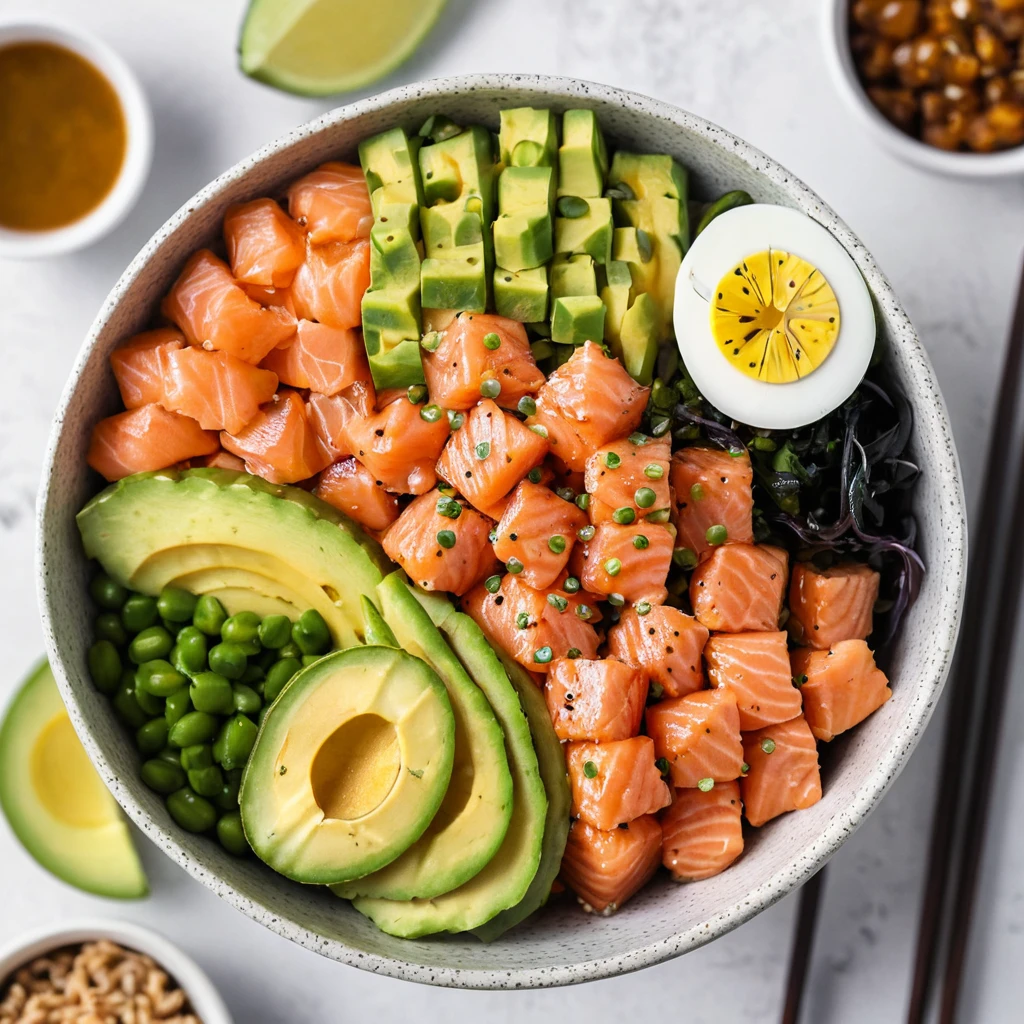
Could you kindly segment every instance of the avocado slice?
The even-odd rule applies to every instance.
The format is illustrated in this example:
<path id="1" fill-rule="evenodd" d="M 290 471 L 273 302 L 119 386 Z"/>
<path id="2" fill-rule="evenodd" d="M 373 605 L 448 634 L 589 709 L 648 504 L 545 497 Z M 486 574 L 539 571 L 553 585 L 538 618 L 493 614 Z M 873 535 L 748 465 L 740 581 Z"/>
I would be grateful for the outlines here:
<path id="1" fill-rule="evenodd" d="M 501 172 L 498 184 L 498 216 L 493 225 L 494 254 L 498 267 L 514 271 L 537 268 L 547 262 L 553 254 L 553 210 L 555 183 L 553 168 L 545 167 L 508 167 Z"/>
<path id="2" fill-rule="evenodd" d="M 478 874 L 457 888 L 431 900 L 395 901 L 359 898 L 352 905 L 388 934 L 407 939 L 442 932 L 458 932 L 478 928 L 505 910 L 518 906 L 528 893 L 540 866 L 548 802 L 528 721 L 518 697 L 500 661 L 473 619 L 456 611 L 447 599 L 415 590 L 415 594 L 460 661 L 483 692 L 503 730 L 513 785 L 513 807 L 510 825 L 498 852 Z"/>
<path id="3" fill-rule="evenodd" d="M 524 323 L 532 324 L 546 320 L 548 308 L 548 267 L 542 266 L 536 268 L 514 272 L 497 266 L 493 276 L 493 290 L 496 312 L 500 315 Z"/>
<path id="4" fill-rule="evenodd" d="M 587 340 L 602 341 L 604 336 L 605 306 L 598 294 L 596 272 L 593 257 L 584 254 L 570 255 L 558 254 L 551 263 L 551 340 L 558 344 L 581 345 Z"/>
<path id="5" fill-rule="evenodd" d="M 289 682 L 266 715 L 244 773 L 239 798 L 243 827 L 254 852 L 275 871 L 293 880 L 313 884 L 337 884 L 375 871 L 397 858 L 423 834 L 443 801 L 452 774 L 455 723 L 445 685 L 425 662 L 399 649 L 367 645 L 329 654 L 300 672 Z"/>
<path id="6" fill-rule="evenodd" d="M 626 369 L 640 384 L 651 384 L 658 352 L 659 334 L 657 304 L 648 292 L 635 293 L 629 263 L 613 260 L 607 265 L 604 285 L 601 289 L 601 296 L 606 306 L 605 337 L 611 352 L 621 359 Z M 635 244 L 635 229 L 619 229 L 632 231 Z"/>
<path id="7" fill-rule="evenodd" d="M 604 198 L 591 198 L 583 201 L 589 205 L 585 215 L 571 218 L 560 215 L 555 221 L 555 250 L 560 253 L 590 255 L 597 264 L 606 264 L 611 261 L 614 225 L 611 200 Z"/>
<path id="8" fill-rule="evenodd" d="M 525 107 L 500 110 L 499 145 L 500 161 L 508 167 L 553 167 L 556 160 L 558 145 L 556 117 L 551 110 Z"/>
<path id="9" fill-rule="evenodd" d="M 247 610 L 261 615 L 284 614 L 293 619 L 313 607 L 325 618 L 338 649 L 357 644 L 364 632 L 359 597 L 374 594 L 383 574 L 393 568 L 378 545 L 344 515 L 300 488 L 272 484 L 245 473 L 207 468 L 183 471 L 169 470 L 130 476 L 106 488 L 78 513 L 77 521 L 87 556 L 98 560 L 111 578 L 133 590 L 155 596 L 167 585 L 218 597 L 230 613 Z"/>
<path id="10" fill-rule="evenodd" d="M 367 645 L 385 646 L 398 648 L 402 646 L 398 641 L 395 635 L 374 604 L 366 595 L 361 595 L 360 602 L 365 626 L 364 633 L 364 640 Z"/>
<path id="11" fill-rule="evenodd" d="M 446 685 L 455 718 L 455 754 L 451 781 L 443 803 L 423 836 L 399 858 L 380 871 L 345 885 L 332 887 L 335 894 L 347 898 L 363 896 L 393 900 L 430 899 L 457 888 L 480 871 L 489 862 L 503 842 L 513 810 L 512 785 L 502 731 L 482 690 L 478 688 L 413 594 L 402 572 L 387 576 L 378 589 L 383 614 L 401 648 L 428 663 Z"/>
<path id="12" fill-rule="evenodd" d="M 595 113 L 591 110 L 575 109 L 564 112 L 562 122 L 563 140 L 558 152 L 559 181 L 558 196 L 577 196 L 586 199 L 603 196 L 604 178 L 608 171 L 607 147 Z"/>
<path id="13" fill-rule="evenodd" d="M 48 663 L 44 660 L 33 670 L 14 697 L 0 725 L 0 806 L 18 839 L 37 862 L 60 879 L 84 891 L 109 898 L 134 899 L 148 895 L 147 881 L 126 823 L 118 807 L 86 755 L 67 714 Z"/>

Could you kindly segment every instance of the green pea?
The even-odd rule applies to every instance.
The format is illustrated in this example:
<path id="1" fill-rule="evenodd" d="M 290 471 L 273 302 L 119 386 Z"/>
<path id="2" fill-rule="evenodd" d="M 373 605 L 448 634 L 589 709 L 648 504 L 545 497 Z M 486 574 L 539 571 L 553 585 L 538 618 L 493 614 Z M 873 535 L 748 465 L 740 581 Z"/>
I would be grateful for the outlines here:
<path id="1" fill-rule="evenodd" d="M 211 595 L 203 595 L 198 598 L 193 614 L 193 624 L 207 636 L 219 636 L 223 625 L 227 618 L 227 613 L 219 600 Z"/>
<path id="2" fill-rule="evenodd" d="M 245 652 L 237 643 L 223 642 L 216 645 L 209 651 L 208 660 L 210 669 L 231 680 L 238 679 L 242 676 L 247 666 L 247 657 Z"/>
<path id="3" fill-rule="evenodd" d="M 166 745 L 168 734 L 168 726 L 164 718 L 154 718 L 140 727 L 136 732 L 136 743 L 141 753 L 148 757 L 156 754 Z"/>
<path id="4" fill-rule="evenodd" d="M 636 516 L 634 509 L 628 506 L 624 506 L 614 510 L 612 514 L 612 518 L 615 523 L 622 525 L 626 525 L 630 524 L 635 520 Z"/>
<path id="5" fill-rule="evenodd" d="M 87 659 L 89 673 L 95 686 L 101 692 L 108 695 L 113 694 L 117 689 L 120 683 L 122 674 L 122 665 L 120 656 L 114 644 L 109 640 L 104 639 L 97 642 L 89 648 Z"/>
<path id="6" fill-rule="evenodd" d="M 581 588 L 581 584 L 579 579 L 570 575 L 564 581 L 561 588 L 567 593 L 577 593 Z"/>
<path id="7" fill-rule="evenodd" d="M 609 576 L 617 576 L 621 570 L 622 566 L 621 561 L 617 558 L 609 558 L 604 562 L 603 567 Z"/>
<path id="8" fill-rule="evenodd" d="M 632 542 L 635 549 L 642 550 L 649 548 L 649 538 L 644 535 L 636 535 Z"/>
<path id="9" fill-rule="evenodd" d="M 646 487 L 642 487 L 637 489 L 634 495 L 634 500 L 638 507 L 643 508 L 650 508 L 654 503 L 657 497 L 656 493 L 652 488 Z"/>
<path id="10" fill-rule="evenodd" d="M 215 826 L 217 818 L 217 812 L 213 804 L 186 786 L 170 794 L 166 802 L 170 815 L 179 826 L 189 832 L 198 833 L 206 832 Z"/>
<path id="11" fill-rule="evenodd" d="M 517 405 L 518 411 L 524 415 L 529 416 L 535 415 L 537 411 L 536 401 L 531 396 L 524 396 L 519 401 Z M 539 482 L 540 473 L 538 470 L 538 478 L 532 482 Z"/>
<path id="12" fill-rule="evenodd" d="M 270 668 L 279 658 L 278 650 L 272 649 L 264 649 L 254 658 L 250 660 L 249 664 L 258 666 L 265 675 Z M 289 635 L 290 633 L 290 622 L 289 624 Z"/>
<path id="13" fill-rule="evenodd" d="M 192 709 L 189 689 L 185 687 L 167 697 L 165 703 L 165 719 L 169 726 L 173 725 Z"/>
<path id="14" fill-rule="evenodd" d="M 168 586 L 163 588 L 157 599 L 158 612 L 163 619 L 176 623 L 185 623 L 190 621 L 194 614 L 198 600 L 196 596 L 183 589 Z"/>
<path id="15" fill-rule="evenodd" d="M 214 716 L 204 712 L 196 711 L 191 711 L 182 716 L 171 728 L 168 739 L 172 746 L 182 748 L 208 742 L 214 738 L 217 733 L 218 721 Z"/>
<path id="16" fill-rule="evenodd" d="M 500 590 L 501 584 L 501 579 L 500 575 L 491 575 L 485 581 L 485 588 L 489 593 L 494 594 Z"/>
<path id="17" fill-rule="evenodd" d="M 152 598 L 142 594 L 133 594 L 127 598 L 121 609 L 122 624 L 129 633 L 135 634 L 156 624 L 159 618 L 156 601 Z"/>
<path id="18" fill-rule="evenodd" d="M 151 626 L 138 633 L 129 646 L 129 658 L 138 665 L 157 659 L 165 659 L 170 653 L 174 645 L 174 641 L 170 633 L 161 626 Z"/>
<path id="19" fill-rule="evenodd" d="M 228 679 L 218 673 L 207 671 L 198 674 L 193 680 L 189 689 L 192 706 L 198 711 L 213 714 L 227 715 L 233 711 L 233 701 L 232 684 Z"/>
<path id="20" fill-rule="evenodd" d="M 291 620 L 285 615 L 271 615 L 263 619 L 259 624 L 258 635 L 262 647 L 277 650 L 285 646 L 291 638 Z"/>
<path id="21" fill-rule="evenodd" d="M 233 686 L 233 706 L 235 711 L 245 714 L 254 715 L 258 713 L 263 704 L 262 697 L 250 686 L 241 682 L 235 682 Z"/>
<path id="22" fill-rule="evenodd" d="M 209 798 L 218 796 L 224 784 L 223 774 L 220 767 L 215 764 L 204 768 L 194 769 L 187 772 L 188 782 L 191 788 L 200 796 Z"/>
<path id="23" fill-rule="evenodd" d="M 259 649 L 259 634 L 260 618 L 254 612 L 241 612 L 228 618 L 224 623 L 221 630 L 221 636 L 224 641 L 238 644 L 246 649 L 246 653 L 256 654 Z M 248 648 L 255 643 L 252 651 Z"/>
<path id="24" fill-rule="evenodd" d="M 728 535 L 726 527 L 720 524 L 715 524 L 708 528 L 706 532 L 706 539 L 708 543 L 715 546 L 723 544 L 727 539 Z"/>
<path id="25" fill-rule="evenodd" d="M 256 724 L 243 714 L 236 714 L 226 722 L 222 726 L 213 747 L 214 758 L 226 769 L 240 768 L 244 766 L 255 742 L 258 730 Z"/>
<path id="26" fill-rule="evenodd" d="M 239 793 L 243 771 L 239 768 L 224 772 L 225 781 L 219 794 L 214 797 L 214 801 L 220 809 L 226 811 L 237 810 Z"/>
<path id="27" fill-rule="evenodd" d="M 298 645 L 303 654 L 321 654 L 326 652 L 331 644 L 331 637 L 329 629 L 322 616 L 314 609 L 309 609 L 302 614 L 292 628 L 292 641 Z"/>
<path id="28" fill-rule="evenodd" d="M 136 699 L 140 707 L 150 719 L 151 718 L 165 715 L 165 703 L 163 699 L 147 692 L 139 687 L 137 681 L 134 689 Z"/>
<path id="29" fill-rule="evenodd" d="M 189 674 L 195 674 L 201 672 L 206 668 L 208 645 L 206 635 L 194 625 L 187 625 L 179 631 L 176 640 L 179 660 L 183 669 Z"/>
<path id="30" fill-rule="evenodd" d="M 506 564 L 506 568 L 509 573 L 516 575 L 522 572 L 525 568 L 523 563 L 518 559 L 512 556 Z"/>
<path id="31" fill-rule="evenodd" d="M 485 348 L 492 351 L 499 349 L 501 345 L 501 338 L 496 332 L 489 332 L 483 336 L 482 342 Z"/>
<path id="32" fill-rule="evenodd" d="M 585 493 L 577 496 L 575 500 L 575 503 L 581 510 L 586 511 L 589 509 L 591 501 L 591 496 Z"/>
<path id="33" fill-rule="evenodd" d="M 187 683 L 186 677 L 175 669 L 170 663 L 162 659 L 154 659 L 139 666 L 135 674 L 136 687 L 155 697 L 163 698 L 183 688 Z"/>
<path id="34" fill-rule="evenodd" d="M 548 547 L 553 553 L 558 554 L 564 553 L 566 546 L 566 541 L 563 535 L 553 535 L 547 540 Z"/>
<path id="35" fill-rule="evenodd" d="M 231 854 L 239 857 L 247 855 L 250 848 L 245 836 L 240 813 L 236 810 L 225 814 L 217 821 L 217 837 L 222 846 Z"/>
<path id="36" fill-rule="evenodd" d="M 436 535 L 436 541 L 442 548 L 449 549 L 453 548 L 457 542 L 457 536 L 452 530 L 440 530 Z"/>
<path id="37" fill-rule="evenodd" d="M 119 611 L 129 596 L 126 588 L 117 583 L 104 573 L 100 573 L 90 583 L 90 594 L 97 605 L 104 610 L 113 611 Z"/>
<path id="38" fill-rule="evenodd" d="M 277 653 L 279 660 L 297 660 L 301 659 L 302 651 L 294 641 L 290 641 L 285 646 L 279 649 Z"/>
<path id="39" fill-rule="evenodd" d="M 239 681 L 244 684 L 251 687 L 259 692 L 265 679 L 265 671 L 258 665 L 250 662 Z"/>
<path id="40" fill-rule="evenodd" d="M 482 381 L 479 389 L 481 394 L 484 398 L 493 399 L 497 398 L 501 392 L 501 382 L 495 379 L 490 378 Z"/>
<path id="41" fill-rule="evenodd" d="M 135 691 L 134 682 L 126 682 L 122 681 L 113 698 L 112 703 L 116 714 L 128 728 L 137 729 L 146 723 L 149 717 L 139 704 Z"/>
<path id="42" fill-rule="evenodd" d="M 288 658 L 280 660 L 268 671 L 264 689 L 264 699 L 268 704 L 274 702 L 291 678 L 301 669 L 301 662 L 295 658 Z"/>
<path id="43" fill-rule="evenodd" d="M 577 530 L 577 538 L 582 541 L 587 542 L 593 539 L 596 534 L 596 528 L 592 525 L 588 525 Z"/>
<path id="44" fill-rule="evenodd" d="M 148 787 L 158 793 L 167 795 L 184 786 L 186 779 L 185 773 L 181 768 L 162 759 L 158 758 L 145 761 L 141 767 L 140 774 L 143 781 Z"/>
<path id="45" fill-rule="evenodd" d="M 95 621 L 94 632 L 99 640 L 106 640 L 116 645 L 123 645 L 127 643 L 128 637 L 120 618 L 116 612 L 108 611 L 100 614 Z"/>
<path id="46" fill-rule="evenodd" d="M 202 743 L 185 747 L 180 751 L 179 764 L 186 771 L 190 771 L 210 767 L 214 762 L 211 743 Z"/>

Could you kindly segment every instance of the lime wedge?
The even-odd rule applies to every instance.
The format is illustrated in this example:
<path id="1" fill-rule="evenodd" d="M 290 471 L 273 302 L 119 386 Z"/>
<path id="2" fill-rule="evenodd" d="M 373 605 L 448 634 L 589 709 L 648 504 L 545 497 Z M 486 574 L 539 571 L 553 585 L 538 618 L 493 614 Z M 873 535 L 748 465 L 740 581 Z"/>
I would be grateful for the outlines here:
<path id="1" fill-rule="evenodd" d="M 380 79 L 404 62 L 412 54 L 433 25 L 447 0 L 251 0 L 244 22 L 239 43 L 240 65 L 245 74 L 278 88 L 304 95 L 328 95 L 358 88 Z"/>

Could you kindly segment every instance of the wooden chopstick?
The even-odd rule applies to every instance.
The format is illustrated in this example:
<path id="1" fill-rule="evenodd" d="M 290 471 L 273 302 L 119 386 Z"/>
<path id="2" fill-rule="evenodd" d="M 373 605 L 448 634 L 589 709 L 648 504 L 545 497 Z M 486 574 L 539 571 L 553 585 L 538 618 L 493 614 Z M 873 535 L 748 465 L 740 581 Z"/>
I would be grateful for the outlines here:
<path id="1" fill-rule="evenodd" d="M 824 866 L 802 886 L 799 903 L 785 991 L 781 1024 L 798 1024 L 803 1000 L 812 952 L 821 893 L 825 879 L 826 867 Z"/>

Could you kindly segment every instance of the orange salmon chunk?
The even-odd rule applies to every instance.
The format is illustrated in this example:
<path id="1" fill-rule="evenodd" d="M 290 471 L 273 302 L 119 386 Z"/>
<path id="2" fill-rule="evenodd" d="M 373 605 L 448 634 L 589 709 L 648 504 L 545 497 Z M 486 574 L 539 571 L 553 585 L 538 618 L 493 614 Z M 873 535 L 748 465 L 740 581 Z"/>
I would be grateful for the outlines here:
<path id="1" fill-rule="evenodd" d="M 878 597 L 880 575 L 865 565 L 857 563 L 842 564 L 819 570 L 811 563 L 801 562 L 794 565 L 789 592 L 790 616 L 787 627 L 794 642 L 812 648 L 824 650 L 842 640 L 867 639 L 873 627 L 873 609 Z"/>
<path id="2" fill-rule="evenodd" d="M 227 265 L 207 249 L 201 249 L 190 258 L 161 305 L 162 313 L 181 329 L 189 343 L 226 352 L 246 362 L 257 364 L 275 347 L 295 332 L 295 318 L 283 308 L 276 306 L 265 308 L 249 297 L 233 278 Z"/>
<path id="3" fill-rule="evenodd" d="M 728 690 L 702 690 L 682 697 L 665 700 L 648 707 L 646 714 L 647 731 L 654 743 L 657 757 L 668 760 L 673 784 L 679 788 L 690 788 L 711 783 L 729 781 L 740 777 L 743 761 L 743 749 L 736 698 Z"/>
<path id="4" fill-rule="evenodd" d="M 597 527 L 595 537 L 587 543 L 587 555 L 581 578 L 584 588 L 591 592 L 605 595 L 618 593 L 627 601 L 662 604 L 667 596 L 665 583 L 671 564 L 673 545 L 672 536 L 664 526 L 642 522 L 629 525 L 603 523 Z"/>
<path id="5" fill-rule="evenodd" d="M 363 171 L 358 167 L 338 162 L 328 162 L 295 182 L 288 188 L 287 199 L 289 212 L 299 226 L 308 231 L 310 241 L 316 244 L 332 242 L 348 242 L 356 238 L 368 237 L 373 224 L 373 215 L 369 193 Z"/>
<path id="6" fill-rule="evenodd" d="M 544 375 L 536 366 L 525 329 L 519 322 L 491 314 L 462 313 L 443 331 L 436 351 L 422 353 L 423 370 L 431 401 L 451 410 L 469 410 L 481 399 L 481 383 L 487 380 L 497 380 L 501 389 L 495 401 L 504 408 L 515 409 L 520 399 L 535 392 L 544 382 Z"/>
<path id="7" fill-rule="evenodd" d="M 190 459 L 191 468 L 199 467 L 225 469 L 237 472 L 246 472 L 244 461 L 237 456 L 221 449 L 211 455 Z"/>
<path id="8" fill-rule="evenodd" d="M 342 329 L 300 319 L 294 336 L 270 352 L 261 364 L 262 368 L 275 372 L 283 384 L 330 396 L 343 390 L 356 381 L 364 379 L 369 373 L 365 352 L 360 333 L 354 329 Z"/>
<path id="9" fill-rule="evenodd" d="M 649 736 L 638 736 L 632 738 L 602 743 L 570 742 L 566 748 L 566 758 L 572 796 L 572 815 L 596 828 L 610 830 L 644 815 L 656 812 L 671 803 L 671 793 L 655 764 L 655 744 Z"/>
<path id="10" fill-rule="evenodd" d="M 792 671 L 796 680 L 801 683 L 800 691 L 803 698 L 804 716 L 814 736 L 819 740 L 827 742 L 865 719 L 892 696 L 887 677 L 876 665 L 871 651 L 862 639 L 835 642 L 828 651 L 801 649 L 792 652 Z"/>
<path id="11" fill-rule="evenodd" d="M 655 439 L 634 433 L 630 438 L 613 442 L 600 448 L 586 459 L 585 488 L 591 497 L 590 518 L 594 524 L 610 520 L 616 510 L 629 510 L 638 522 L 653 513 L 666 517 L 670 509 L 669 471 L 670 439 Z"/>
<path id="12" fill-rule="evenodd" d="M 576 531 L 586 525 L 586 516 L 576 505 L 559 497 L 546 487 L 523 480 L 517 487 L 504 509 L 495 531 L 494 554 L 504 563 L 521 564 L 520 580 L 531 587 L 543 589 L 553 584 L 568 562 L 576 537 Z"/>
<path id="13" fill-rule="evenodd" d="M 460 429 L 453 431 L 437 463 L 437 473 L 468 500 L 476 508 L 482 511 L 489 508 L 510 492 L 547 453 L 547 442 L 490 399 L 485 399 L 467 414 Z"/>
<path id="14" fill-rule="evenodd" d="M 408 505 L 384 536 L 383 547 L 388 556 L 404 568 L 414 582 L 425 590 L 449 591 L 461 596 L 486 577 L 494 573 L 498 565 L 489 542 L 490 521 L 472 509 L 434 490 L 417 498 Z M 458 505 L 461 511 L 455 519 L 438 512 L 439 504 L 446 509 Z"/>
<path id="15" fill-rule="evenodd" d="M 321 441 L 334 457 L 351 454 L 348 450 L 350 443 L 344 427 L 354 418 L 367 418 L 373 415 L 375 408 L 375 394 L 367 365 L 365 369 L 367 380 L 358 380 L 337 394 L 330 396 L 312 392 L 307 402 L 307 410 L 310 421 Z"/>
<path id="16" fill-rule="evenodd" d="M 166 358 L 168 353 L 181 349 L 185 342 L 184 335 L 172 328 L 161 328 L 139 334 L 131 338 L 111 354 L 110 362 L 125 408 L 129 410 L 153 403 L 163 404 L 166 382 Z"/>
<path id="17" fill-rule="evenodd" d="M 692 616 L 670 606 L 656 605 L 643 617 L 634 609 L 624 610 L 617 625 L 610 629 L 608 635 L 609 653 L 621 660 L 642 669 L 666 697 L 678 697 L 703 688 L 704 684 L 701 655 L 709 634 L 707 629 Z"/>
<path id="18" fill-rule="evenodd" d="M 729 543 L 714 548 L 692 573 L 689 588 L 691 602 L 695 615 L 710 631 L 731 633 L 778 630 L 788 572 L 788 554 L 782 549 L 764 545 Z"/>
<path id="19" fill-rule="evenodd" d="M 545 696 L 556 733 L 561 740 L 586 740 L 601 742 L 627 739 L 637 735 L 642 721 L 648 686 L 646 676 L 639 670 L 613 659 L 592 660 L 578 659 L 560 659 L 551 666 L 545 685 Z"/>
<path id="20" fill-rule="evenodd" d="M 305 257 L 305 239 L 301 228 L 271 199 L 265 198 L 229 206 L 224 217 L 224 237 L 232 273 L 238 282 L 270 288 L 287 288 Z"/>
<path id="21" fill-rule="evenodd" d="M 745 816 L 750 824 L 757 827 L 788 811 L 807 808 L 820 800 L 822 794 L 817 751 L 814 737 L 806 720 L 802 716 L 743 735 L 744 759 L 749 769 L 740 781 Z"/>
<path id="22" fill-rule="evenodd" d="M 203 430 L 196 421 L 152 403 L 101 420 L 94 426 L 87 455 L 87 463 L 109 481 L 115 481 L 136 473 L 160 470 L 190 458 L 215 453 L 219 447 L 216 433 Z"/>
<path id="23" fill-rule="evenodd" d="M 631 821 L 627 828 L 618 828 L 608 831 L 599 830 L 578 819 L 571 826 L 561 866 L 561 877 L 573 891 L 586 912 L 610 916 L 655 875 L 661 859 L 662 843 L 662 829 L 655 815 L 645 815 Z"/>
<path id="24" fill-rule="evenodd" d="M 362 319 L 361 310 L 362 298 L 370 284 L 370 247 L 367 239 L 362 238 L 351 242 L 334 242 L 323 245 L 308 245 L 304 262 L 296 272 L 290 291 L 293 306 L 299 319 L 315 320 L 334 328 L 349 329 L 360 327 Z"/>
<path id="25" fill-rule="evenodd" d="M 290 288 L 276 288 L 242 283 L 242 288 L 249 297 L 264 307 L 271 307 L 276 306 L 281 307 L 294 317 L 296 316 L 295 308 Z"/>
<path id="26" fill-rule="evenodd" d="M 704 651 L 709 679 L 713 687 L 723 687 L 732 691 L 737 699 L 741 730 L 748 731 L 791 719 L 801 712 L 801 693 L 793 683 L 786 632 L 752 632 L 748 633 L 714 635 L 707 641 Z"/>
<path id="27" fill-rule="evenodd" d="M 747 451 L 735 457 L 722 450 L 687 446 L 672 455 L 671 480 L 677 530 L 677 548 L 691 550 L 698 560 L 713 547 L 707 536 L 708 530 L 716 526 L 724 527 L 726 539 L 731 542 L 753 543 L 752 509 L 752 467 Z"/>
<path id="28" fill-rule="evenodd" d="M 399 517 L 398 499 L 386 490 L 358 460 L 351 456 L 344 456 L 321 473 L 315 491 L 316 495 L 371 531 L 382 532 Z"/>
<path id="29" fill-rule="evenodd" d="M 662 862 L 678 882 L 698 881 L 719 874 L 732 864 L 743 852 L 740 788 L 737 781 L 717 783 L 707 792 L 697 788 L 676 790 L 672 804 L 661 815 L 663 833 Z"/>

